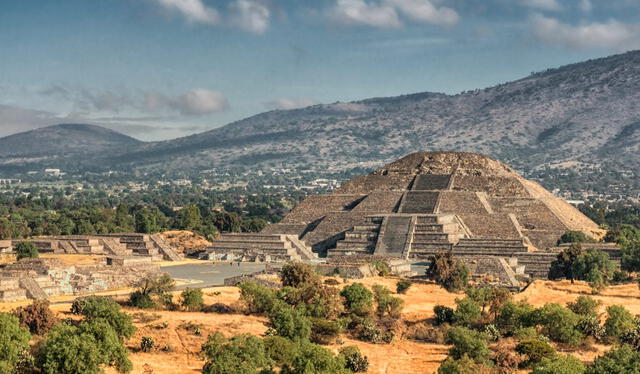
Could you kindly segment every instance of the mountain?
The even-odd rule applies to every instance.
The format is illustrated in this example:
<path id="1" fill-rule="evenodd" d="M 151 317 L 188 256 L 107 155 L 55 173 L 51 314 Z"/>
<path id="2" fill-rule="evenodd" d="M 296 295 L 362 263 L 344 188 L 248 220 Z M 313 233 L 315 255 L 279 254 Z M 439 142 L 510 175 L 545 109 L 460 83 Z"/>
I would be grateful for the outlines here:
<path id="1" fill-rule="evenodd" d="M 640 184 L 637 172 L 640 168 L 640 50 L 593 60 L 532 74 L 525 78 L 492 87 L 450 95 L 439 93 L 421 93 L 385 98 L 375 98 L 354 102 L 317 105 L 299 109 L 270 111 L 203 133 L 168 141 L 140 144 L 123 152 L 110 152 L 83 159 L 78 165 L 89 168 L 158 171 L 166 174 L 238 165 L 254 168 L 277 166 L 313 168 L 317 170 L 346 170 L 358 167 L 373 168 L 412 152 L 445 150 L 477 152 L 487 154 L 520 170 L 532 174 L 539 173 L 545 179 L 572 177 L 572 183 L 588 185 L 604 179 L 603 173 L 618 171 L 629 173 L 631 182 Z"/>
<path id="2" fill-rule="evenodd" d="M 200 134 L 164 142 L 146 144 L 130 154 L 112 159 L 114 163 L 123 163 L 141 167 L 194 168 L 239 164 L 257 166 L 276 162 L 290 165 L 335 166 L 345 167 L 368 161 L 384 162 L 415 151 L 448 150 L 483 152 L 523 170 L 534 170 L 544 167 L 598 168 L 612 163 L 632 171 L 640 167 L 640 50 L 570 65 L 533 74 L 525 78 L 493 87 L 451 95 L 436 93 L 423 93 L 387 98 L 375 98 L 356 102 L 327 104 L 292 110 L 280 110 L 264 113 Z"/>
<path id="3" fill-rule="evenodd" d="M 98 126 L 86 124 L 60 124 L 36 129 L 0 138 L 0 158 L 3 164 L 38 163 L 49 162 L 76 156 L 83 157 L 90 157 L 108 151 L 114 151 L 123 152 L 122 148 L 139 146 L 143 142 L 115 131 Z"/>

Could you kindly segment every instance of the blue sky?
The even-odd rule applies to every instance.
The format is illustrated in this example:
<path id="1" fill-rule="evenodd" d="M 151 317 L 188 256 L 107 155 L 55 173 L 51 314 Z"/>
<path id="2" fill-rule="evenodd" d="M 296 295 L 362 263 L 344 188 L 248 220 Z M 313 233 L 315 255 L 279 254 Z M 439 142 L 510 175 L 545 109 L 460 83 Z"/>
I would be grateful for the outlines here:
<path id="1" fill-rule="evenodd" d="M 640 48 L 640 0 L 182 0 L 0 0 L 0 136 L 62 122 L 98 123 L 144 140 L 165 139 L 203 131 L 268 110 L 427 91 L 451 93 L 489 86 L 526 76 L 529 72 Z"/>

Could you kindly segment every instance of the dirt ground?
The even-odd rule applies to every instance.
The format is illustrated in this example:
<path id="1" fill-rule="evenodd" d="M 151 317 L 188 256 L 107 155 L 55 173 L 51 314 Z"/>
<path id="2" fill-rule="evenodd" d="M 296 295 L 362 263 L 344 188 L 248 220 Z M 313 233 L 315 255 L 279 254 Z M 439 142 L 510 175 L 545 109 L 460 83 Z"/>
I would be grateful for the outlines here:
<path id="1" fill-rule="evenodd" d="M 240 333 L 262 335 L 267 329 L 265 318 L 240 314 L 195 313 L 167 311 L 142 311 L 130 308 L 124 310 L 133 315 L 137 331 L 127 344 L 131 352 L 130 358 L 134 364 L 133 373 L 158 374 L 199 373 L 204 363 L 198 353 L 208 334 L 219 331 L 228 336 Z M 389 345 L 365 343 L 342 337 L 346 345 L 357 345 L 370 361 L 369 373 L 384 374 L 424 374 L 435 373 L 439 364 L 447 355 L 448 346 L 397 339 Z M 453 306 L 456 298 L 463 297 L 463 294 L 452 294 L 433 284 L 414 284 L 405 295 L 399 295 L 405 302 L 403 317 L 410 321 L 424 320 L 433 317 L 433 307 L 438 304 Z M 580 281 L 573 285 L 568 282 L 536 281 L 523 292 L 516 296 L 516 300 L 525 300 L 537 306 L 550 302 L 566 303 L 581 295 L 591 294 L 588 286 Z M 634 314 L 640 314 L 640 291 L 636 284 L 611 287 L 594 297 L 602 301 L 601 312 L 609 305 L 622 304 Z M 234 287 L 214 287 L 205 289 L 205 304 L 222 303 L 229 305 L 239 302 L 239 290 Z M 570 352 L 586 362 L 607 350 L 606 346 L 596 345 L 592 350 Z M 357 281 L 369 286 L 380 284 L 394 290 L 397 280 L 388 278 L 370 278 Z M 157 345 L 152 352 L 146 353 L 138 351 L 142 336 L 151 336 Z M 67 317 L 70 304 L 66 302 L 52 305 L 52 309 L 59 313 L 62 318 Z M 330 349 L 336 351 L 341 347 L 333 344 Z M 198 336 L 195 327 L 201 329 Z M 116 373 L 110 369 L 107 373 Z"/>
<path id="2" fill-rule="evenodd" d="M 201 235 L 191 231 L 181 230 L 173 230 L 160 233 L 164 238 L 181 253 L 188 254 L 206 249 L 207 247 L 211 246 L 212 243 L 207 240 Z"/>

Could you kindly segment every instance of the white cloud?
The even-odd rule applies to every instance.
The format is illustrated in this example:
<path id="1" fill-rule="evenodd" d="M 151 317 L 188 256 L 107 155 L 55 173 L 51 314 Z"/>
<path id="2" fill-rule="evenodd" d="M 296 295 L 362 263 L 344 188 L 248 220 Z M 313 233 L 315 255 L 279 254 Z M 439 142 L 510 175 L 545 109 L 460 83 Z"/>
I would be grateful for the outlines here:
<path id="1" fill-rule="evenodd" d="M 167 10 L 177 12 L 186 18 L 189 22 L 209 24 L 215 24 L 219 22 L 220 17 L 216 9 L 209 7 L 201 0 L 152 0 L 158 3 Z"/>
<path id="2" fill-rule="evenodd" d="M 266 107 L 273 109 L 286 110 L 302 108 L 310 106 L 317 104 L 315 100 L 307 98 L 302 98 L 298 99 L 292 98 L 280 98 L 266 103 Z"/>
<path id="3" fill-rule="evenodd" d="M 532 8 L 549 11 L 557 11 L 562 9 L 562 6 L 555 0 L 520 0 L 522 5 Z"/>
<path id="4" fill-rule="evenodd" d="M 408 18 L 417 22 L 424 22 L 439 25 L 453 25 L 457 23 L 460 17 L 454 9 L 445 7 L 436 7 L 430 0 L 389 0 L 389 3 L 393 5 Z"/>
<path id="5" fill-rule="evenodd" d="M 589 12 L 592 10 L 593 6 L 590 0 L 581 0 L 578 6 L 580 10 L 581 10 L 584 12 Z"/>
<path id="6" fill-rule="evenodd" d="M 443 6 L 438 7 L 434 4 L 434 0 L 380 0 L 376 1 L 358 0 L 337 0 L 330 13 L 332 18 L 343 24 L 358 24 L 384 28 L 397 28 L 403 26 L 403 21 L 400 16 L 401 15 L 408 20 L 419 23 L 426 23 L 438 25 L 452 25 L 457 23 L 460 17 L 454 9 Z"/>
<path id="7" fill-rule="evenodd" d="M 271 13 L 269 7 L 260 1 L 250 0 L 236 0 L 229 5 L 230 11 L 231 23 L 241 28 L 248 31 L 256 33 L 263 33 L 269 28 Z"/>
<path id="8" fill-rule="evenodd" d="M 345 24 L 358 24 L 384 28 L 393 28 L 400 27 L 402 24 L 394 7 L 390 6 L 389 4 L 369 3 L 362 0 L 338 0 L 331 11 L 332 17 L 339 22 Z"/>
<path id="9" fill-rule="evenodd" d="M 564 24 L 556 19 L 539 14 L 536 14 L 531 17 L 531 23 L 534 34 L 540 39 L 548 43 L 573 48 L 602 48 L 618 50 L 622 51 L 640 48 L 640 24 L 627 24 L 612 20 L 605 23 L 588 23 L 577 25 Z"/>

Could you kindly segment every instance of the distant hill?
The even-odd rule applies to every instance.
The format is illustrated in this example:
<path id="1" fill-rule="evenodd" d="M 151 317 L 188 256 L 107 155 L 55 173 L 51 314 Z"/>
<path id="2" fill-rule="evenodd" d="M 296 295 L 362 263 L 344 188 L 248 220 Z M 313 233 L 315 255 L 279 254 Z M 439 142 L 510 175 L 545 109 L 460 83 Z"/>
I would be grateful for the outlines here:
<path id="1" fill-rule="evenodd" d="M 311 167 L 318 170 L 347 169 L 364 165 L 370 169 L 413 152 L 444 150 L 477 152 L 487 154 L 517 169 L 532 173 L 543 171 L 542 176 L 549 179 L 557 168 L 559 175 L 575 174 L 574 184 L 593 183 L 594 177 L 610 170 L 630 170 L 632 180 L 638 183 L 640 166 L 640 50 L 570 65 L 533 74 L 525 78 L 493 87 L 451 95 L 436 93 L 422 93 L 386 98 L 375 98 L 354 102 L 317 105 L 299 109 L 270 111 L 203 133 L 168 141 L 140 144 L 120 152 L 108 152 L 78 161 L 77 167 L 105 168 L 127 170 L 157 170 L 163 173 L 194 171 L 219 166 L 244 165 L 253 168 L 274 166 Z M 33 139 L 28 136 L 20 149 L 43 154 L 39 145 L 31 146 Z"/>
<path id="2" fill-rule="evenodd" d="M 4 163 L 12 164 L 42 162 L 46 160 L 65 158 L 79 155 L 89 158 L 108 150 L 122 152 L 122 148 L 140 145 L 143 142 L 115 131 L 98 126 L 86 124 L 60 124 L 36 129 L 0 138 L 0 156 Z"/>

